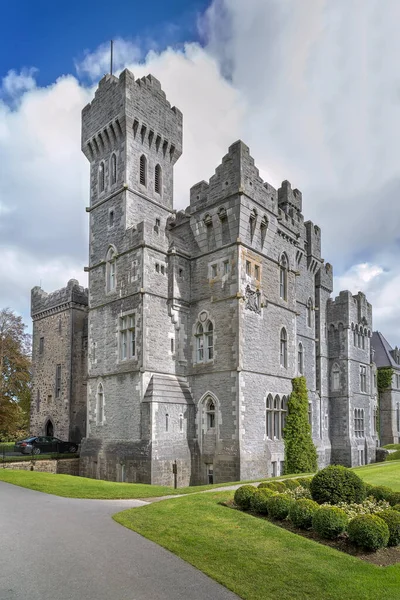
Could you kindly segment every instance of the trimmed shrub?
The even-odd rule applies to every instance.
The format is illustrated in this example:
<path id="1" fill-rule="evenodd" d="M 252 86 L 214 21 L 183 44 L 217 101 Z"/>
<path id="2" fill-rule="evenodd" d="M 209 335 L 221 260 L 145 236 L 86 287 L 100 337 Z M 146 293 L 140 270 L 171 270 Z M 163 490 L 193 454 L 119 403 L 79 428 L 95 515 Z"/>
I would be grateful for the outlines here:
<path id="1" fill-rule="evenodd" d="M 333 504 L 338 504 L 339 502 L 354 503 L 360 503 L 366 498 L 365 483 L 352 471 L 342 466 L 337 466 L 331 465 L 318 472 L 312 479 L 310 486 L 311 494 L 313 499 L 320 504 L 326 503 Z"/>
<path id="2" fill-rule="evenodd" d="M 377 500 L 385 500 L 389 502 L 390 502 L 390 497 L 394 494 L 393 490 L 388 487 L 384 486 L 373 486 L 369 493 L 369 495 L 374 497 Z"/>
<path id="3" fill-rule="evenodd" d="M 274 484 L 275 489 L 280 493 L 282 493 L 287 489 L 285 483 L 281 481 L 275 481 Z"/>
<path id="4" fill-rule="evenodd" d="M 387 545 L 389 538 L 389 529 L 387 524 L 380 516 L 374 515 L 360 515 L 351 520 L 347 529 L 350 541 L 354 544 L 367 550 L 375 551 Z"/>
<path id="5" fill-rule="evenodd" d="M 366 491 L 366 497 L 369 497 L 371 494 L 372 489 L 376 486 L 366 483 L 364 483 Z"/>
<path id="6" fill-rule="evenodd" d="M 284 481 L 286 489 L 289 490 L 293 490 L 300 486 L 298 480 L 291 480 L 289 479 Z"/>
<path id="7" fill-rule="evenodd" d="M 256 490 L 255 486 L 248 485 L 244 485 L 239 488 L 235 491 L 234 498 L 234 502 L 237 506 L 243 510 L 248 510 L 250 507 L 250 501 Z"/>
<path id="8" fill-rule="evenodd" d="M 345 512 L 337 507 L 333 506 L 322 506 L 314 514 L 312 518 L 312 527 L 323 539 L 334 539 L 344 531 L 348 523 L 348 518 Z"/>
<path id="9" fill-rule="evenodd" d="M 310 489 L 311 482 L 313 478 L 314 477 L 305 477 L 298 480 L 301 486 L 306 488 L 309 489 Z"/>
<path id="10" fill-rule="evenodd" d="M 250 500 L 250 509 L 255 512 L 261 514 L 268 514 L 267 499 L 276 494 L 277 493 L 268 488 L 260 488 L 262 489 L 257 489 L 253 495 Z"/>
<path id="11" fill-rule="evenodd" d="M 390 461 L 399 460 L 400 458 L 400 450 L 396 450 L 395 452 L 390 453 L 386 456 L 385 461 Z"/>
<path id="12" fill-rule="evenodd" d="M 278 491 L 276 486 L 275 483 L 276 482 L 262 482 L 258 485 L 258 489 L 266 488 L 270 489 L 274 491 Z"/>
<path id="13" fill-rule="evenodd" d="M 272 518 L 279 520 L 283 520 L 287 518 L 291 507 L 295 501 L 288 496 L 284 494 L 277 494 L 267 499 L 267 505 L 268 515 Z"/>
<path id="14" fill-rule="evenodd" d="M 312 526 L 312 519 L 314 514 L 320 507 L 315 501 L 307 499 L 299 499 L 292 505 L 289 511 L 289 517 L 293 524 L 297 527 L 303 529 L 310 529 Z"/>
<path id="15" fill-rule="evenodd" d="M 394 505 L 400 504 L 400 492 L 393 492 L 392 490 L 392 493 L 389 498 L 389 504 L 392 506 L 396 506 Z"/>
<path id="16" fill-rule="evenodd" d="M 381 512 L 377 515 L 386 522 L 389 530 L 389 537 L 388 546 L 396 546 L 400 544 L 400 513 L 395 510 L 390 509 L 385 511 Z"/>
<path id="17" fill-rule="evenodd" d="M 400 503 L 395 505 L 391 508 L 394 510 L 400 512 Z"/>
<path id="18" fill-rule="evenodd" d="M 312 439 L 311 428 L 308 415 L 309 403 L 306 380 L 303 376 L 292 379 L 292 392 L 288 400 L 287 413 L 287 417 L 284 432 L 285 462 L 285 474 L 291 474 L 313 472 L 317 471 L 317 452 Z"/>

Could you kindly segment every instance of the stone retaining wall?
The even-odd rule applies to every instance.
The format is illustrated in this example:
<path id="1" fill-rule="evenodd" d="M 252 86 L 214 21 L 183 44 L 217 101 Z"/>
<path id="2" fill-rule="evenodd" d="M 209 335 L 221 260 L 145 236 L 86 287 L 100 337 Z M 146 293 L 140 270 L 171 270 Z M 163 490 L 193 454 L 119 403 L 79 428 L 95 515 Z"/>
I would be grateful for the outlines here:
<path id="1" fill-rule="evenodd" d="M 65 474 L 77 476 L 79 475 L 79 458 L 74 458 L 70 459 L 63 459 L 21 461 L 22 462 L 13 462 L 1 463 L 1 468 L 20 470 L 44 472 L 56 474 Z"/>

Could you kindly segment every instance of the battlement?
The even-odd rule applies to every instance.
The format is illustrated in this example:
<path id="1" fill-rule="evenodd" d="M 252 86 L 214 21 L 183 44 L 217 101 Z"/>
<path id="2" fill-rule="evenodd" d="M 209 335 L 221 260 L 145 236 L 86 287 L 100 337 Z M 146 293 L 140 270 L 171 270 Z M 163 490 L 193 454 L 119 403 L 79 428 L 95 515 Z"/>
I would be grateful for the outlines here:
<path id="1" fill-rule="evenodd" d="M 202 209 L 206 206 L 238 193 L 245 194 L 273 212 L 277 214 L 276 190 L 268 183 L 264 182 L 260 176 L 254 160 L 250 153 L 249 147 L 239 139 L 229 147 L 228 152 L 222 159 L 221 164 L 216 168 L 215 173 L 208 182 L 202 181 L 194 185 L 190 191 L 190 207 L 192 213 Z"/>
<path id="2" fill-rule="evenodd" d="M 286 180 L 282 182 L 281 186 L 278 190 L 278 203 L 279 207 L 291 216 L 295 213 L 302 213 L 302 194 L 297 188 L 292 191 L 291 185 L 289 181 Z"/>
<path id="3" fill-rule="evenodd" d="M 118 140 L 127 136 L 129 130 L 133 130 L 133 134 L 139 133 L 143 137 L 148 135 L 157 147 L 161 147 L 164 155 L 168 152 L 172 162 L 176 161 L 182 153 L 182 137 L 183 117 L 180 110 L 168 101 L 159 81 L 150 74 L 137 80 L 129 70 L 125 69 L 118 77 L 108 74 L 101 79 L 92 101 L 82 110 L 82 150 L 87 157 L 91 161 L 104 155 Z"/>
<path id="4" fill-rule="evenodd" d="M 333 288 L 333 271 L 332 267 L 330 263 L 328 263 L 321 265 L 321 268 L 317 271 L 316 276 L 316 286 L 321 287 L 327 290 L 331 293 Z"/>
<path id="5" fill-rule="evenodd" d="M 368 328 L 369 334 L 372 330 L 372 305 L 368 302 L 364 293 L 358 291 L 358 294 L 354 295 L 348 290 L 340 292 L 338 296 L 336 296 L 334 300 L 330 299 L 328 301 L 328 310 L 331 321 L 341 321 L 345 326 L 353 328 L 360 325 Z"/>
<path id="6" fill-rule="evenodd" d="M 78 304 L 84 306 L 88 306 L 88 290 L 79 285 L 78 280 L 72 279 L 68 281 L 67 286 L 51 293 L 47 293 L 39 286 L 34 287 L 31 291 L 31 315 L 34 320 L 43 317 L 48 313 L 53 314 L 70 308 L 71 303 Z"/>

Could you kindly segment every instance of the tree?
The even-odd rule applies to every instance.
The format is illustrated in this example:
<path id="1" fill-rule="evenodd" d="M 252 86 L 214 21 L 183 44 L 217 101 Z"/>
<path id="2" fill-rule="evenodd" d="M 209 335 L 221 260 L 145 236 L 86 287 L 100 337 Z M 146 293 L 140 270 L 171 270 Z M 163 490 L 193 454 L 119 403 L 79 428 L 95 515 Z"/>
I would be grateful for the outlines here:
<path id="1" fill-rule="evenodd" d="M 312 440 L 311 431 L 311 427 L 308 420 L 308 397 L 306 383 L 306 379 L 302 377 L 292 379 L 292 392 L 289 398 L 288 405 L 288 413 L 286 423 L 284 430 L 285 456 L 285 474 L 292 474 L 308 472 L 315 472 L 317 469 L 317 452 Z"/>
<path id="2" fill-rule="evenodd" d="M 29 425 L 30 386 L 31 378 L 31 362 L 30 358 L 31 348 L 31 336 L 25 333 L 25 327 L 21 316 L 17 316 L 11 309 L 7 308 L 0 310 L 0 439 L 11 438 L 23 434 Z"/>

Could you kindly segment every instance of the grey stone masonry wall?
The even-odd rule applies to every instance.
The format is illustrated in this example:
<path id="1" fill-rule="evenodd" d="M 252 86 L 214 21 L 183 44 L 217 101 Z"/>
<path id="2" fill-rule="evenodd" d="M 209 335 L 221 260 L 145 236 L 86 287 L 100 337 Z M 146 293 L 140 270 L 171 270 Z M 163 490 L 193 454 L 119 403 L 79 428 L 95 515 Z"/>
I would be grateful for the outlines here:
<path id="1" fill-rule="evenodd" d="M 372 332 L 372 308 L 361 291 L 355 296 L 344 290 L 334 301 L 328 300 L 329 361 L 330 375 L 330 434 L 332 446 L 332 461 L 350 466 L 355 466 L 375 461 L 377 437 L 374 415 L 377 408 L 377 392 L 374 382 L 370 343 Z M 339 383 L 335 382 L 334 370 L 339 370 Z"/>
<path id="2" fill-rule="evenodd" d="M 39 286 L 32 289 L 31 312 L 33 323 L 32 357 L 33 371 L 32 394 L 30 425 L 30 433 L 34 435 L 45 435 L 53 430 L 53 435 L 62 439 L 79 442 L 86 433 L 87 319 L 87 291 L 75 280 L 70 280 L 65 288 L 47 295 Z"/>

